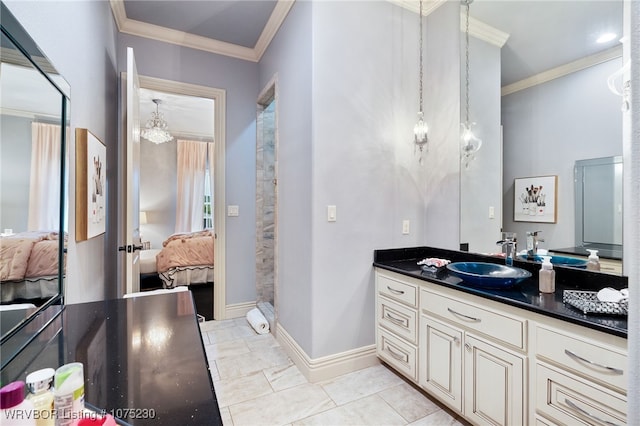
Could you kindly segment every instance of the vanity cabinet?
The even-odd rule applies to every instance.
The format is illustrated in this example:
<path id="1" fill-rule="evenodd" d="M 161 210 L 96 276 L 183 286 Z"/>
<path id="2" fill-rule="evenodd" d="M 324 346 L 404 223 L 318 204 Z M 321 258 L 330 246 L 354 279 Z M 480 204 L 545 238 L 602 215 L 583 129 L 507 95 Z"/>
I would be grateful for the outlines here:
<path id="1" fill-rule="evenodd" d="M 376 305 L 376 314 L 377 322 L 376 333 L 377 353 L 379 357 L 410 379 L 417 382 L 417 361 L 418 319 L 418 285 L 399 278 L 383 274 L 376 274 L 376 286 L 377 290 Z"/>
<path id="2" fill-rule="evenodd" d="M 626 339 L 607 333 L 475 295 L 433 282 L 378 268 L 375 275 L 376 284 L 377 350 L 378 357 L 470 422 L 479 425 L 595 425 L 625 424 L 627 408 L 626 385 L 628 379 Z"/>
<path id="3" fill-rule="evenodd" d="M 432 290 L 422 288 L 420 294 L 420 307 L 421 313 L 419 347 L 419 385 L 440 398 L 445 403 L 475 424 L 498 425 L 517 425 L 525 423 L 525 381 L 526 355 L 512 351 L 509 347 L 524 349 L 526 337 L 526 321 L 472 304 L 454 297 L 444 296 Z"/>
<path id="4" fill-rule="evenodd" d="M 583 336 L 539 324 L 536 329 L 536 361 L 535 370 L 536 392 L 536 406 L 538 413 L 559 424 L 581 424 L 588 425 L 597 424 L 620 425 L 626 424 L 627 401 L 626 396 L 626 385 L 628 378 L 626 350 L 596 341 L 591 341 Z"/>

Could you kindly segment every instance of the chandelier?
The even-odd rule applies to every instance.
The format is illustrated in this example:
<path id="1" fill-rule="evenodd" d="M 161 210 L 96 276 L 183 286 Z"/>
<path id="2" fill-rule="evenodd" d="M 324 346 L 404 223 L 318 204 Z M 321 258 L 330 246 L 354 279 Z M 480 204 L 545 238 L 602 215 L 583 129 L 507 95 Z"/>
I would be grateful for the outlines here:
<path id="1" fill-rule="evenodd" d="M 159 113 L 158 108 L 162 101 L 158 99 L 151 100 L 156 104 L 156 111 L 151 113 L 151 117 L 147 122 L 145 128 L 141 133 L 141 137 L 155 144 L 165 143 L 173 140 L 173 136 L 168 132 L 168 125 L 164 119 L 163 114 Z"/>
<path id="2" fill-rule="evenodd" d="M 422 153 L 428 141 L 428 124 L 424 121 L 423 104 L 423 18 L 423 2 L 420 0 L 419 20 L 419 29 L 420 33 L 419 40 L 419 105 L 418 120 L 414 127 L 414 139 L 415 147 L 419 148 L 420 154 L 419 163 L 422 164 Z"/>
<path id="3" fill-rule="evenodd" d="M 469 163 L 475 158 L 475 155 L 482 146 L 482 140 L 475 136 L 471 128 L 476 124 L 471 122 L 470 121 L 470 99 L 469 90 L 470 72 L 469 49 L 469 15 L 470 5 L 473 0 L 462 0 L 462 4 L 466 5 L 466 26 L 465 30 L 466 42 L 466 47 L 465 51 L 466 59 L 466 96 L 465 121 L 461 125 L 462 129 L 461 133 L 462 145 L 462 159 L 466 169 L 469 167 Z"/>

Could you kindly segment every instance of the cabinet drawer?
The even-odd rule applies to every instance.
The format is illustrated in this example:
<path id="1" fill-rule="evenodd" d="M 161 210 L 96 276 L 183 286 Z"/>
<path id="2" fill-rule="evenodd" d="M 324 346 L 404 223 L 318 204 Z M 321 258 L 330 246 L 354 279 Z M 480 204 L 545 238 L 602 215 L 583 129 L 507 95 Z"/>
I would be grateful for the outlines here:
<path id="1" fill-rule="evenodd" d="M 404 303 L 412 307 L 417 307 L 418 292 L 417 286 L 404 282 L 396 280 L 381 274 L 377 274 L 377 286 L 378 292 L 390 298 Z"/>
<path id="2" fill-rule="evenodd" d="M 562 424 L 573 425 L 592 425 L 596 424 L 617 425 L 626 425 L 626 413 L 627 407 L 626 396 L 581 379 L 576 376 L 556 370 L 551 367 L 538 363 L 536 367 L 536 406 L 538 411 L 555 419 Z"/>
<path id="3" fill-rule="evenodd" d="M 628 376 L 627 369 L 627 355 L 612 348 L 585 341 L 567 334 L 538 326 L 536 330 L 536 347 L 537 356 L 546 358 L 550 362 L 559 364 L 589 378 L 614 387 L 626 393 Z"/>
<path id="4" fill-rule="evenodd" d="M 401 339 L 395 337 L 384 329 L 380 328 L 378 330 L 379 335 L 377 351 L 379 357 L 403 374 L 415 382 L 417 379 L 417 364 L 416 347 L 405 342 Z"/>
<path id="5" fill-rule="evenodd" d="M 420 304 L 424 313 L 433 314 L 454 322 L 459 325 L 478 331 L 492 338 L 506 343 L 520 349 L 525 349 L 526 333 L 526 320 L 522 320 L 489 310 L 422 289 Z"/>
<path id="6" fill-rule="evenodd" d="M 417 345 L 417 311 L 399 303 L 393 301 L 383 296 L 379 296 L 377 309 L 378 319 L 378 325 L 387 328 L 395 334 L 404 338 Z"/>

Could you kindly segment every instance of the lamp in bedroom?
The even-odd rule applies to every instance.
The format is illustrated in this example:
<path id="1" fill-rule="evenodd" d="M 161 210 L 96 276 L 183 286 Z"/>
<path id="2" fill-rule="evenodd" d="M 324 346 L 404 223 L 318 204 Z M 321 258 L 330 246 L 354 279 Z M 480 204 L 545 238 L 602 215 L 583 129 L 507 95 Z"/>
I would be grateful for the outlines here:
<path id="1" fill-rule="evenodd" d="M 156 105 L 156 111 L 151 113 L 151 117 L 147 122 L 145 128 L 141 133 L 141 137 L 155 144 L 165 143 L 173 140 L 173 136 L 168 132 L 168 125 L 164 118 L 162 113 L 159 113 L 159 105 L 163 102 L 159 99 L 154 99 L 152 100 Z"/>

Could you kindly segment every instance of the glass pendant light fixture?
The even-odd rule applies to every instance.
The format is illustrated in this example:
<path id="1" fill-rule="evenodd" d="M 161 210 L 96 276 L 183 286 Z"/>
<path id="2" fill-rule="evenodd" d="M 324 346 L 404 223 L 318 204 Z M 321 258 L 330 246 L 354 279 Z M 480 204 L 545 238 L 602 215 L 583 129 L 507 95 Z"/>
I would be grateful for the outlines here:
<path id="1" fill-rule="evenodd" d="M 461 151 L 462 159 L 466 169 L 469 167 L 469 163 L 475 158 L 475 155 L 482 146 L 482 140 L 480 139 L 473 133 L 472 128 L 475 124 L 475 123 L 470 122 L 470 96 L 469 92 L 470 80 L 469 42 L 469 17 L 470 5 L 474 0 L 462 0 L 461 3 L 466 6 L 466 16 L 465 39 L 466 43 L 465 54 L 466 73 L 465 80 L 466 99 L 465 100 L 465 121 L 461 125 L 462 129 L 461 133 L 462 145 Z"/>
<path id="2" fill-rule="evenodd" d="M 428 140 L 428 124 L 424 121 L 423 104 L 423 1 L 420 0 L 419 5 L 419 29 L 420 33 L 419 38 L 419 105 L 418 120 L 414 127 L 414 139 L 415 147 L 420 149 L 420 154 L 419 163 L 422 164 L 422 155 Z"/>
<path id="3" fill-rule="evenodd" d="M 163 114 L 159 113 L 159 105 L 163 102 L 159 99 L 155 99 L 151 100 L 156 104 L 156 111 L 151 113 L 151 118 L 147 121 L 145 129 L 142 130 L 141 135 L 144 138 L 155 144 L 165 143 L 173 140 L 173 136 L 168 132 L 168 125 L 164 119 Z"/>

